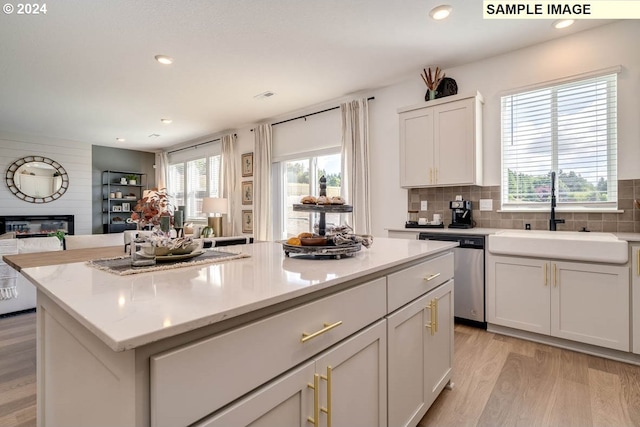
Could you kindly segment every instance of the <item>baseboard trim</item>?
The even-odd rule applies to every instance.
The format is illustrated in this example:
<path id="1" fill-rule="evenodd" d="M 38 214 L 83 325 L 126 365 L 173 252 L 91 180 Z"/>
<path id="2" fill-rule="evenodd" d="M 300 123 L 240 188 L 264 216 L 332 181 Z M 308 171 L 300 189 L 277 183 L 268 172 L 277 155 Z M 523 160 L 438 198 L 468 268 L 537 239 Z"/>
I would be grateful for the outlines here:
<path id="1" fill-rule="evenodd" d="M 490 332 L 513 337 L 527 340 L 556 347 L 574 351 L 640 366 L 640 356 L 630 352 L 625 352 L 567 340 L 560 338 L 552 337 L 493 324 L 487 324 L 487 331 Z"/>

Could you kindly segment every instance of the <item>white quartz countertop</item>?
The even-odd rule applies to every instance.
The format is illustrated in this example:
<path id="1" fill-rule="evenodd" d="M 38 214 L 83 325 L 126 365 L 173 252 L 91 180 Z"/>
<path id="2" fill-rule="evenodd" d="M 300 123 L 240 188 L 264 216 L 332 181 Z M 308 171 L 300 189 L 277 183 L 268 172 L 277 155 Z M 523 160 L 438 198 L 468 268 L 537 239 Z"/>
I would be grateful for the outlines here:
<path id="1" fill-rule="evenodd" d="M 22 269 L 22 273 L 50 298 L 115 351 L 127 350 L 286 301 L 375 273 L 455 247 L 458 243 L 398 239 L 376 238 L 370 249 L 364 248 L 353 256 L 340 259 L 305 259 L 295 256 L 285 257 L 280 243 L 266 242 L 221 248 L 230 252 L 244 252 L 251 257 L 212 264 L 124 276 L 120 276 L 96 269 L 84 263 L 75 263 Z"/>
<path id="2" fill-rule="evenodd" d="M 463 229 L 441 228 L 409 228 L 399 227 L 397 228 L 386 228 L 386 231 L 411 233 L 415 234 L 424 233 L 452 234 L 475 235 L 491 235 L 505 230 L 509 230 L 511 229 L 491 228 L 479 228 Z M 630 242 L 640 242 L 640 233 L 624 233 L 611 233 L 618 237 L 620 240 L 624 240 Z"/>

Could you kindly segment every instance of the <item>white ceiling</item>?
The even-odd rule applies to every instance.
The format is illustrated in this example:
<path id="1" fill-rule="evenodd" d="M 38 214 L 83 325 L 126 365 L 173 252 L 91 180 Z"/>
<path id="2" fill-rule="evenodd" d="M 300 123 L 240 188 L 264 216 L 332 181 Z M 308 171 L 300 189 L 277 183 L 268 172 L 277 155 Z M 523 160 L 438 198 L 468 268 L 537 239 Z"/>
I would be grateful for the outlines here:
<path id="1" fill-rule="evenodd" d="M 272 0 L 60 0 L 47 3 L 47 15 L 36 16 L 0 15 L 0 131 L 47 136 L 100 145 L 151 151 L 228 130 L 360 91 L 384 86 L 413 77 L 418 78 L 422 68 L 437 65 L 445 69 L 601 25 L 609 21 L 586 20 L 560 32 L 545 20 L 483 20 L 481 0 Z M 444 2 L 454 7 L 449 20 L 437 22 L 429 19 L 429 9 Z M 161 66 L 153 59 L 156 54 L 166 54 L 176 59 L 172 66 Z M 271 98 L 256 101 L 254 95 L 267 91 L 277 93 Z M 165 116 L 174 120 L 169 126 L 159 122 Z M 126 138 L 126 143 L 116 143 L 116 137 Z"/>

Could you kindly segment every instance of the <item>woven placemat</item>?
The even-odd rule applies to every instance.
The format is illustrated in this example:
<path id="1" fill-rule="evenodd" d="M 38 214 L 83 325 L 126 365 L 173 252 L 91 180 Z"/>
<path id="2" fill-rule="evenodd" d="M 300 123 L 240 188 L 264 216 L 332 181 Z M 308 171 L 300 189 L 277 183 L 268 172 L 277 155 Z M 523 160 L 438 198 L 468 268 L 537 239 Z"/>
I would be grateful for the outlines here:
<path id="1" fill-rule="evenodd" d="M 93 260 L 87 261 L 87 264 L 95 268 L 119 275 L 128 275 L 149 272 L 175 269 L 185 267 L 222 262 L 237 259 L 249 257 L 250 255 L 243 253 L 237 253 L 226 251 L 222 251 L 214 249 L 205 250 L 203 254 L 190 259 L 158 263 L 152 266 L 134 267 L 131 266 L 131 260 L 130 256 L 123 256 Z"/>

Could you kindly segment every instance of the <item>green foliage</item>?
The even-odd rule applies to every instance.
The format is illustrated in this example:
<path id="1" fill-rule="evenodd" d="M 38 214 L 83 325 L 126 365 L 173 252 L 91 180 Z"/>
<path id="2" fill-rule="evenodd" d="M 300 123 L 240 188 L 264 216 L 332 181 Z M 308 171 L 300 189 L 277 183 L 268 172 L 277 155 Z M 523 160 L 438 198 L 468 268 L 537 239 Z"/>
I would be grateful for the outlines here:
<path id="1" fill-rule="evenodd" d="M 287 168 L 287 182 L 294 183 L 309 184 L 309 172 L 302 163 L 288 163 Z M 327 174 L 324 169 L 317 170 L 317 176 L 319 177 L 324 175 L 327 181 L 327 186 L 332 186 L 339 187 L 341 183 L 341 173 L 333 174 Z"/>
<path id="2" fill-rule="evenodd" d="M 607 181 L 601 177 L 595 186 L 580 175 L 573 171 L 567 172 L 560 171 L 557 175 L 557 194 L 559 202 L 588 202 L 607 201 Z M 532 175 L 516 172 L 510 169 L 508 170 L 509 202 L 536 202 L 545 203 L 550 202 L 551 183 L 550 178 L 550 174 L 538 175 Z"/>

